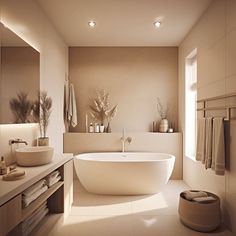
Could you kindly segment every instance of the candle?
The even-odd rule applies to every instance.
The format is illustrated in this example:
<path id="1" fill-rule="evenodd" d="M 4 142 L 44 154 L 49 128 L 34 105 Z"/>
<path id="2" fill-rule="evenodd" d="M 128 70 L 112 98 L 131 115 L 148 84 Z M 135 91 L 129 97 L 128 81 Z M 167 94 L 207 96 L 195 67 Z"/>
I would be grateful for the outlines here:
<path id="1" fill-rule="evenodd" d="M 85 130 L 87 134 L 88 130 L 88 115 L 86 113 L 85 118 L 85 127 L 86 125 L 85 129 L 87 130 Z"/>
<path id="2" fill-rule="evenodd" d="M 153 132 L 157 131 L 155 129 L 155 121 L 153 121 L 152 128 L 152 132 Z"/>

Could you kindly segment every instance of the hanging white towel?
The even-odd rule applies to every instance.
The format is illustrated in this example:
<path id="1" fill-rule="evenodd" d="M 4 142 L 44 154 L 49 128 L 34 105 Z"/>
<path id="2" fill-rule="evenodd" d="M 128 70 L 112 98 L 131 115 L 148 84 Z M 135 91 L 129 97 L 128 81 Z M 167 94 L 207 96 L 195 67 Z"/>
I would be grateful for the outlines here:
<path id="1" fill-rule="evenodd" d="M 206 123 L 205 132 L 206 136 L 204 137 L 206 137 L 205 156 L 205 167 L 206 169 L 211 168 L 212 160 L 212 125 L 213 119 L 212 117 L 208 117 L 207 119 L 206 117 Z"/>
<path id="2" fill-rule="evenodd" d="M 73 127 L 75 127 L 77 124 L 77 113 L 76 102 L 74 88 L 73 84 L 71 82 L 70 86 L 69 95 L 68 114 L 68 118 L 69 124 Z"/>
<path id="3" fill-rule="evenodd" d="M 212 140 L 212 163 L 211 168 L 215 171 L 216 175 L 224 175 L 225 171 L 225 151 L 224 132 L 224 122 L 223 118 L 214 118 L 213 121 L 213 133 Z"/>
<path id="4" fill-rule="evenodd" d="M 70 130 L 68 128 L 69 123 L 68 125 L 68 118 L 69 102 L 69 82 L 70 81 L 66 80 L 64 86 L 64 115 L 65 127 L 66 131 Z"/>
<path id="5" fill-rule="evenodd" d="M 197 143 L 196 160 L 199 161 L 203 161 L 201 162 L 205 163 L 205 118 L 200 118 L 198 119 L 197 134 Z"/>

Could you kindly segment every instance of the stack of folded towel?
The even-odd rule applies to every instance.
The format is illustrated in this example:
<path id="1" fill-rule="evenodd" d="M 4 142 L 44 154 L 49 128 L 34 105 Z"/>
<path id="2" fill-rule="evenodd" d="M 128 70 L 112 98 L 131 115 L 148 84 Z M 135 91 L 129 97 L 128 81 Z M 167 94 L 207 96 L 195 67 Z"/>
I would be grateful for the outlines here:
<path id="1" fill-rule="evenodd" d="M 48 189 L 47 183 L 44 179 L 39 181 L 38 182 L 27 189 L 22 193 L 22 201 L 23 207 L 27 207 L 30 203 L 36 199 Z"/>
<path id="2" fill-rule="evenodd" d="M 43 218 L 49 211 L 49 209 L 48 209 L 45 201 L 39 208 L 35 211 L 26 219 L 22 222 L 22 235 L 25 236 L 30 235 L 30 234 L 32 231 L 39 223 Z"/>
<path id="3" fill-rule="evenodd" d="M 56 183 L 61 179 L 60 173 L 58 170 L 51 173 L 51 174 L 46 177 L 46 179 L 48 187 L 51 187 L 52 186 Z"/>
<path id="4" fill-rule="evenodd" d="M 183 191 L 185 199 L 190 200 L 188 201 L 204 202 L 209 202 L 214 201 L 217 199 L 212 196 L 208 196 L 207 192 L 201 191 L 200 191 L 193 190 Z"/>

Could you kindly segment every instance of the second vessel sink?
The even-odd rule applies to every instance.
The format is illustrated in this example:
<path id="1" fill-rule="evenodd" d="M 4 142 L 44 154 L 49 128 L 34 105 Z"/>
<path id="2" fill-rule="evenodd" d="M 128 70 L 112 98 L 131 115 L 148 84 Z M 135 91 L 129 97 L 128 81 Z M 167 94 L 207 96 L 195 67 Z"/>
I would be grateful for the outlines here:
<path id="1" fill-rule="evenodd" d="M 18 165 L 23 166 L 38 166 L 46 164 L 51 162 L 53 155 L 54 148 L 47 146 L 38 146 L 36 147 L 27 147 L 16 149 L 16 160 Z"/>

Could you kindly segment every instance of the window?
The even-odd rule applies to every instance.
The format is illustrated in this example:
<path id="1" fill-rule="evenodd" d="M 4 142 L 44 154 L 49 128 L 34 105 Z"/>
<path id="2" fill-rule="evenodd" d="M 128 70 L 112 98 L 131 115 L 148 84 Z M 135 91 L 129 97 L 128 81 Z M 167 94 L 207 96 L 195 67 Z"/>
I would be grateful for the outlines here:
<path id="1" fill-rule="evenodd" d="M 196 147 L 196 137 L 197 115 L 196 111 L 197 89 L 197 51 L 196 49 L 186 58 L 185 65 L 185 156 L 186 156 L 192 159 L 195 159 Z"/>

